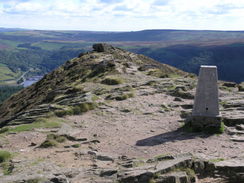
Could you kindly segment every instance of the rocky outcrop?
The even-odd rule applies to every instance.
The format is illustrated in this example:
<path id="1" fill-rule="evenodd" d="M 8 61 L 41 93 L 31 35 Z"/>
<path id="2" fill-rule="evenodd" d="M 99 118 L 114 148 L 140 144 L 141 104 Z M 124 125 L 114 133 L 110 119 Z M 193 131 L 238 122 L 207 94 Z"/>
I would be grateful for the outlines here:
<path id="1" fill-rule="evenodd" d="M 186 168 L 191 167 L 192 163 L 192 156 L 190 155 L 185 155 L 187 156 L 177 157 L 172 160 L 167 160 L 159 162 L 158 162 L 155 164 L 147 164 L 143 166 L 136 168 L 131 169 L 124 172 L 120 181 L 126 183 L 146 183 L 153 179 L 157 176 L 159 175 L 166 174 L 175 170 L 178 168 L 182 168 L 182 169 Z"/>
<path id="2" fill-rule="evenodd" d="M 238 90 L 241 92 L 243 92 L 244 90 L 244 82 L 240 83 L 238 86 Z"/>
<path id="3" fill-rule="evenodd" d="M 219 160 L 221 161 L 211 162 L 197 158 L 189 154 L 180 154 L 176 156 L 161 156 L 161 159 L 155 158 L 153 159 L 157 161 L 151 161 L 151 159 L 145 160 L 129 159 L 125 156 L 119 157 L 112 157 L 104 153 L 100 153 L 92 151 L 86 151 L 76 152 L 76 156 L 80 158 L 86 158 L 90 157 L 97 162 L 108 162 L 113 165 L 117 164 L 117 168 L 103 168 L 99 167 L 95 164 L 93 168 L 89 169 L 79 168 L 81 169 L 65 169 L 61 167 L 56 167 L 48 163 L 42 163 L 38 164 L 38 169 L 35 165 L 31 170 L 25 169 L 23 173 L 16 174 L 13 176 L 8 176 L 2 177 L 1 182 L 6 183 L 10 181 L 15 182 L 26 182 L 34 181 L 40 183 L 48 182 L 52 183 L 59 182 L 64 183 L 77 180 L 82 176 L 82 182 L 90 182 L 95 181 L 108 183 L 117 181 L 121 183 L 152 183 L 150 182 L 159 183 L 195 183 L 207 177 L 212 177 L 212 180 L 222 177 L 223 182 L 240 182 L 244 181 L 243 173 L 244 169 L 243 159 Z M 41 166 L 44 171 L 40 176 L 37 172 Z M 124 166 L 130 162 L 131 162 L 133 166 Z M 83 175 L 89 171 L 89 175 Z"/>
<path id="4" fill-rule="evenodd" d="M 159 183 L 193 183 L 198 182 L 198 179 L 204 179 L 204 177 L 217 177 L 221 176 L 227 181 L 233 182 L 238 181 L 242 182 L 244 180 L 243 173 L 244 164 L 242 163 L 243 159 L 236 159 L 231 160 L 221 161 L 214 163 L 204 160 L 198 159 L 194 157 L 189 154 L 184 154 L 182 155 L 176 156 L 172 159 L 165 160 L 159 161 L 152 163 L 146 163 L 139 167 L 133 168 L 128 168 L 128 170 L 123 170 L 121 174 L 118 175 L 120 182 L 129 183 L 148 183 L 152 182 Z"/>
<path id="5" fill-rule="evenodd" d="M 215 167 L 215 174 L 217 175 L 221 175 L 227 177 L 230 182 L 244 182 L 244 159 L 242 158 L 237 158 L 235 159 L 227 160 L 214 163 Z"/>
<path id="6" fill-rule="evenodd" d="M 94 44 L 93 47 L 94 51 L 101 52 L 110 52 L 115 50 L 116 49 L 112 46 L 108 44 L 104 43 L 100 43 L 98 44 Z"/>

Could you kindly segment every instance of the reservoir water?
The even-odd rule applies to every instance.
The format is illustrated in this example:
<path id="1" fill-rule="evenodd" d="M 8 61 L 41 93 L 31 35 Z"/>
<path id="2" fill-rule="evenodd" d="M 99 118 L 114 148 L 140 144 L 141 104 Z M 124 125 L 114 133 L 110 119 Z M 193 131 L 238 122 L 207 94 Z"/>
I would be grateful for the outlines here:
<path id="1" fill-rule="evenodd" d="M 27 78 L 22 84 L 22 86 L 27 87 L 33 84 L 34 83 L 35 83 L 40 80 L 43 76 L 32 76 L 34 77 Z"/>

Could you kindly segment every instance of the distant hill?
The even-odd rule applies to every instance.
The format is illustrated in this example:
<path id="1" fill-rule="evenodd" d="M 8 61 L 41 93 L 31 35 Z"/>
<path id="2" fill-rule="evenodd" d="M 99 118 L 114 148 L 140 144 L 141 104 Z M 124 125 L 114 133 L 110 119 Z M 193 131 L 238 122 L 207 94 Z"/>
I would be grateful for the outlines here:
<path id="1" fill-rule="evenodd" d="M 222 80 L 240 82 L 244 81 L 244 74 L 243 70 L 244 66 L 244 43 L 234 43 L 236 44 L 220 45 L 205 46 L 183 45 L 172 46 L 161 48 L 139 48 L 132 49 L 134 52 L 146 55 L 161 62 L 174 66 L 188 72 L 198 73 L 200 65 L 217 65 L 218 67 L 219 78 Z"/>
<path id="2" fill-rule="evenodd" d="M 148 30 L 125 32 L 108 32 L 86 31 L 56 31 L 34 30 L 10 29 L 0 28 L 0 64 L 4 64 L 13 72 L 25 72 L 32 68 L 39 71 L 39 74 L 44 74 L 52 70 L 78 54 L 80 52 L 89 51 L 92 44 L 99 42 L 107 42 L 115 46 L 137 53 L 143 54 L 165 63 L 169 64 L 189 72 L 197 73 L 200 64 L 213 64 L 218 66 L 220 79 L 225 80 L 240 82 L 244 80 L 244 75 L 242 71 L 244 59 L 243 49 L 244 41 L 244 31 L 220 31 L 198 30 Z M 12 81 L 16 81 L 16 77 L 12 77 Z M 37 73 L 28 73 L 34 75 Z"/>
<path id="3" fill-rule="evenodd" d="M 0 32 L 10 32 L 23 31 L 27 29 L 15 28 L 8 28 L 0 27 Z"/>
<path id="4" fill-rule="evenodd" d="M 244 40 L 244 31 L 221 31 L 199 30 L 148 30 L 125 32 L 108 32 L 100 31 L 102 32 L 96 31 L 55 31 L 33 30 L 9 29 L 2 29 L 6 32 L 13 32 L 18 30 L 18 33 L 4 34 L 0 35 L 2 39 L 13 39 L 21 41 L 29 41 L 34 42 L 37 40 L 47 40 L 45 39 L 54 40 L 58 40 L 75 41 L 79 40 L 95 42 L 106 42 L 110 41 L 113 42 L 120 41 L 118 42 L 125 41 L 141 41 L 146 42 L 153 41 L 172 41 L 176 42 L 183 41 L 189 41 L 187 42 L 196 41 L 200 42 L 211 41 L 217 41 L 240 40 L 238 41 Z"/>

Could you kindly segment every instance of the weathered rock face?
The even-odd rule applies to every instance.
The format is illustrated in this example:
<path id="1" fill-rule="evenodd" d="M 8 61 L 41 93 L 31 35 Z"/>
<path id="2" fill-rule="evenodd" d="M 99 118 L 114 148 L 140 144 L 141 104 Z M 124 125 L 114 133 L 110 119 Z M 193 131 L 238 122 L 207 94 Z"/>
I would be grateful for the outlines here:
<path id="1" fill-rule="evenodd" d="M 235 159 L 223 161 L 218 162 L 214 163 L 215 167 L 215 170 L 216 174 L 220 174 L 224 175 L 228 178 L 230 182 L 243 182 L 244 180 L 244 174 L 243 176 L 244 170 L 244 160 L 243 158 Z"/>
<path id="2" fill-rule="evenodd" d="M 238 87 L 239 91 L 243 92 L 244 90 L 244 82 L 243 82 L 239 84 Z"/>
<path id="3" fill-rule="evenodd" d="M 108 44 L 104 43 L 100 43 L 98 44 L 94 44 L 93 47 L 94 51 L 101 52 L 108 52 L 115 51 L 115 48 L 112 46 Z"/>

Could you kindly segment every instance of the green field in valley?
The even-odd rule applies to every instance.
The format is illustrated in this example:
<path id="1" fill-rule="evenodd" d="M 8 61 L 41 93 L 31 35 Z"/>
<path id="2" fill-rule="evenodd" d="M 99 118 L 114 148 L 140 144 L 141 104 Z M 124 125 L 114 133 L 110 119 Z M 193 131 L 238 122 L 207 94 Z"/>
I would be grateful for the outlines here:
<path id="1" fill-rule="evenodd" d="M 10 70 L 6 65 L 2 64 L 0 64 L 0 84 L 15 84 L 16 82 L 16 80 L 19 76 L 20 78 L 21 72 L 16 73 Z"/>

